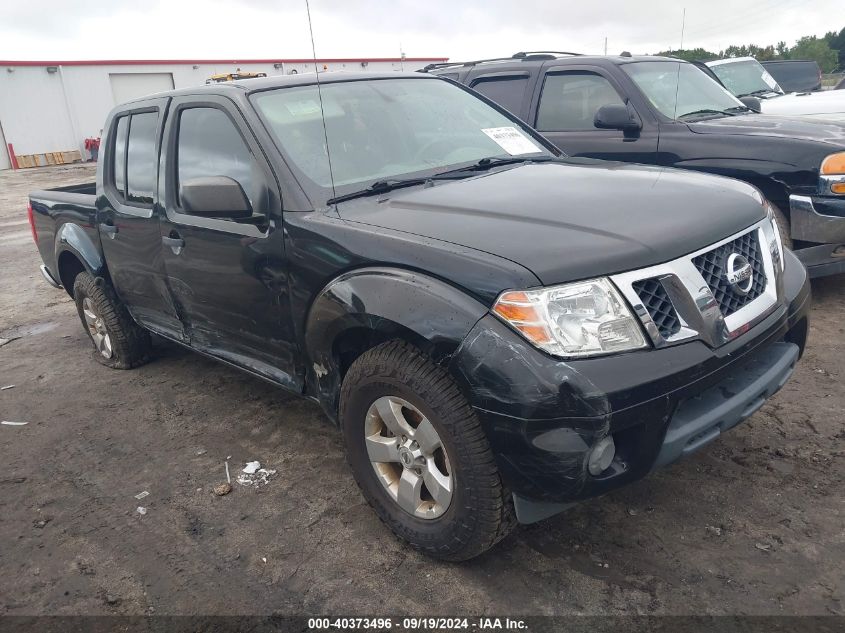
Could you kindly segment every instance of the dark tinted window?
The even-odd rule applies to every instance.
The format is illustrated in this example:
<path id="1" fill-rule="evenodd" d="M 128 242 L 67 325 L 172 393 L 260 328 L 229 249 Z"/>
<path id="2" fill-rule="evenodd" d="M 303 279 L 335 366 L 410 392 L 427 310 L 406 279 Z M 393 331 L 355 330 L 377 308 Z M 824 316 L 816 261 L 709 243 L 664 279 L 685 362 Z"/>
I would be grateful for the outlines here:
<path id="1" fill-rule="evenodd" d="M 615 104 L 625 105 L 622 99 L 606 78 L 594 73 L 584 72 L 572 72 L 547 76 L 545 81 L 538 109 L 537 130 L 595 130 L 594 119 L 597 110 L 604 105 Z"/>
<path id="2" fill-rule="evenodd" d="M 503 77 L 505 78 L 487 79 L 483 79 L 478 82 L 473 84 L 473 89 L 482 94 L 506 109 L 519 116 L 525 92 L 528 85 L 528 77 Z"/>
<path id="3" fill-rule="evenodd" d="M 118 119 L 115 129 L 115 140 L 112 167 L 113 184 L 123 198 L 125 195 L 126 144 L 129 120 L 129 117 L 122 117 Z"/>
<path id="4" fill-rule="evenodd" d="M 785 61 L 783 62 L 763 62 L 763 66 L 775 79 L 785 92 L 798 92 L 820 90 L 820 68 L 815 61 Z"/>
<path id="5" fill-rule="evenodd" d="M 259 166 L 234 124 L 224 111 L 214 108 L 190 108 L 182 111 L 180 115 L 178 144 L 177 177 L 178 184 L 197 177 L 220 176 L 227 176 L 239 182 L 250 201 L 252 207 L 258 211 L 266 207 L 267 192 Z"/>
<path id="6" fill-rule="evenodd" d="M 156 131 L 158 115 L 156 111 L 147 113 L 133 114 L 130 122 L 127 149 L 127 201 L 143 204 L 152 204 L 157 172 L 155 149 Z"/>

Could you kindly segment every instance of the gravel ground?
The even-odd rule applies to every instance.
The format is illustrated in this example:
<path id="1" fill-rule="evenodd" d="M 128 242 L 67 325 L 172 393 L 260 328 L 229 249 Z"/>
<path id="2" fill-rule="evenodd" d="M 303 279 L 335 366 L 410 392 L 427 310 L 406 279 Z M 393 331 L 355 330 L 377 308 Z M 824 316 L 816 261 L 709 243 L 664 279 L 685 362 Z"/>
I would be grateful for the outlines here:
<path id="1" fill-rule="evenodd" d="M 445 564 L 428 560 L 400 544 L 363 501 L 345 463 L 340 435 L 314 404 L 173 345 L 158 342 L 156 361 L 134 371 L 112 371 L 96 363 L 69 297 L 43 282 L 25 216 L 27 191 L 94 179 L 90 165 L 0 173 L 0 338 L 14 339 L 0 347 L 0 386 L 16 385 L 0 392 L 0 419 L 29 422 L 26 426 L 0 426 L 0 614 L 401 614 L 845 614 L 845 537 L 843 475 L 845 337 L 843 330 L 845 275 L 815 282 L 810 344 L 791 382 L 750 420 L 693 457 L 633 485 L 534 526 L 520 528 L 494 551 L 467 564 Z M 226 456 L 234 473 L 254 459 L 278 473 L 258 490 L 234 484 L 234 492 L 217 498 L 211 488 L 224 481 Z"/>

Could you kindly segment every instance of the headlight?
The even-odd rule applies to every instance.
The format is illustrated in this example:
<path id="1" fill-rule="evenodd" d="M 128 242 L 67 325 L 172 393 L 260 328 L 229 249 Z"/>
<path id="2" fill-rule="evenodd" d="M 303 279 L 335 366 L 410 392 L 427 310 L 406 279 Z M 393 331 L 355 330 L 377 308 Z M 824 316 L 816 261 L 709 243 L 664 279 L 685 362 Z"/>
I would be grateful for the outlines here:
<path id="1" fill-rule="evenodd" d="M 823 189 L 827 188 L 831 192 L 835 194 L 845 194 L 845 151 L 840 153 L 829 155 L 821 162 L 820 172 L 822 187 L 821 193 L 828 193 Z"/>
<path id="2" fill-rule="evenodd" d="M 591 280 L 534 290 L 508 291 L 499 296 L 492 311 L 514 328 L 535 346 L 555 356 L 570 357 L 582 357 L 638 349 L 647 346 L 640 325 L 617 290 L 607 278 Z"/>
<path id="3" fill-rule="evenodd" d="M 768 219 L 770 223 L 772 231 L 772 239 L 770 240 L 769 247 L 776 270 L 783 271 L 785 262 L 784 259 L 784 249 L 778 223 L 774 211 L 769 203 L 767 203 L 767 211 Z"/>

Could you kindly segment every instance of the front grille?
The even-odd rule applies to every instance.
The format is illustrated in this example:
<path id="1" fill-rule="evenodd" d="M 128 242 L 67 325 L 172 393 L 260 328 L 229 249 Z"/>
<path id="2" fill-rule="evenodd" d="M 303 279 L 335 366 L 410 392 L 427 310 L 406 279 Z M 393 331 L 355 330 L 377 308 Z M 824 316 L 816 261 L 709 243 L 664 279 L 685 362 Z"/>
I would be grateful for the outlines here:
<path id="1" fill-rule="evenodd" d="M 756 229 L 693 259 L 693 263 L 701 274 L 714 296 L 723 315 L 727 317 L 739 310 L 760 296 L 766 289 L 766 277 Z M 744 256 L 751 265 L 753 273 L 752 286 L 745 296 L 734 290 L 727 280 L 726 272 L 728 257 L 733 253 Z"/>
<path id="2" fill-rule="evenodd" d="M 660 334 L 666 339 L 680 331 L 681 323 L 677 313 L 661 281 L 657 277 L 634 282 L 632 286 L 657 327 Z"/>

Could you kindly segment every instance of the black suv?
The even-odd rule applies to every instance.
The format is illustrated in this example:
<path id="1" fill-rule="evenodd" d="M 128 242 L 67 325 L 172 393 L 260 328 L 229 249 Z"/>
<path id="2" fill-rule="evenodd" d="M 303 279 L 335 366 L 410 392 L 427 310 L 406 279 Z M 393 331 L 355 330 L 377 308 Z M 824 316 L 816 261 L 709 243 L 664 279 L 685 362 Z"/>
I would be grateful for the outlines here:
<path id="1" fill-rule="evenodd" d="M 775 205 L 785 239 L 814 276 L 845 272 L 845 126 L 836 123 L 757 114 L 693 64 L 671 58 L 647 56 L 582 56 L 575 53 L 520 53 L 506 58 L 427 66 L 424 70 L 469 86 L 521 118 L 570 155 L 692 169 L 741 179 L 757 187 Z"/>

